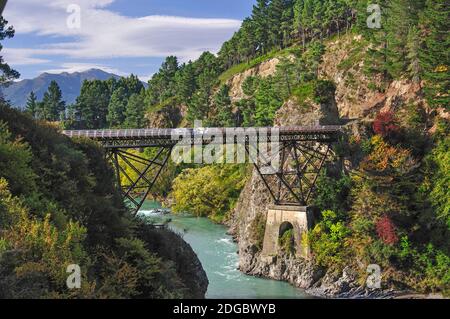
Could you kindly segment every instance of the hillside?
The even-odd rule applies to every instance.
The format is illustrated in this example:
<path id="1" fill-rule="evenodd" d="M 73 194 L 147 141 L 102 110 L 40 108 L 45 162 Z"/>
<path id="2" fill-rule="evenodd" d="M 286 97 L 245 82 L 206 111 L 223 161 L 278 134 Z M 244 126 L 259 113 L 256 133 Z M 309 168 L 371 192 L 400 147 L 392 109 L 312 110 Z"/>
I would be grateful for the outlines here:
<path id="1" fill-rule="evenodd" d="M 181 64 L 175 56 L 168 56 L 145 88 L 135 76 L 114 81 L 84 81 L 75 105 L 64 106 L 58 85 L 53 85 L 42 102 L 32 102 L 26 112 L 39 121 L 33 123 L 30 116 L 21 114 L 16 128 L 15 116 L 5 119 L 6 127 L 17 137 L 40 121 L 69 129 L 141 128 L 150 127 L 191 127 L 201 121 L 203 127 L 252 127 L 306 125 L 342 125 L 342 136 L 333 146 L 333 159 L 324 163 L 324 169 L 317 180 L 310 178 L 309 184 L 316 183 L 309 205 L 317 211 L 318 218 L 301 239 L 301 245 L 307 246 L 310 253 L 305 259 L 295 254 L 293 229 L 280 230 L 276 253 L 264 257 L 262 253 L 268 206 L 273 204 L 266 187 L 252 165 L 242 164 L 169 163 L 149 195 L 169 205 L 174 213 L 189 213 L 227 225 L 239 246 L 239 269 L 249 275 L 286 281 L 319 296 L 360 298 L 393 297 L 405 293 L 437 294 L 446 296 L 450 295 L 450 136 L 449 93 L 450 81 L 448 0 L 385 1 L 380 29 L 367 25 L 367 1 L 277 0 L 258 0 L 238 31 L 223 44 L 217 55 L 206 51 L 196 60 Z M 107 211 L 117 212 L 110 219 L 122 217 L 123 205 L 116 200 L 109 170 L 103 160 L 100 172 L 88 166 L 98 149 L 82 140 L 69 145 L 60 142 L 53 131 L 49 135 L 29 133 L 25 139 L 38 160 L 32 163 L 25 147 L 5 130 L 1 150 L 19 149 L 1 169 L 2 176 L 11 181 L 3 193 L 5 198 L 22 197 L 30 212 L 55 211 L 51 224 L 67 227 L 68 211 L 86 218 L 72 218 L 89 232 L 109 222 L 99 204 L 108 205 Z M 118 254 L 131 251 L 151 263 L 158 255 L 158 269 L 168 260 L 176 259 L 176 254 L 153 251 L 160 243 L 126 225 L 120 228 L 125 239 L 106 248 Z M 182 278 L 180 264 L 167 270 L 181 280 L 161 283 L 168 295 L 180 296 L 182 288 L 196 283 Z M 381 272 L 380 289 L 373 289 L 367 282 L 369 265 L 378 265 Z M 205 286 L 204 277 L 195 261 L 192 271 L 200 283 L 196 288 L 201 291 Z M 149 160 L 154 159 L 154 149 L 130 150 Z M 127 167 L 124 178 L 132 180 L 139 172 Z M 18 230 L 10 236 L 15 244 L 24 228 L 19 222 Z M 107 231 L 94 242 L 110 239 L 110 227 L 100 227 Z M 13 216 L 18 203 L 14 200 L 7 211 Z M 97 183 L 105 183 L 109 192 L 102 192 Z M 53 143 L 58 145 L 51 153 L 39 149 L 51 148 Z M 44 216 L 38 216 L 37 221 L 47 227 Z M 79 186 L 80 199 L 70 188 Z M 130 262 L 141 277 L 143 269 Z M 50 200 L 38 201 L 42 191 Z M 18 176 L 31 183 L 21 183 Z M 81 178 L 68 178 L 79 173 Z M 137 243 L 129 238 L 137 235 Z"/>
<path id="2" fill-rule="evenodd" d="M 36 95 L 38 100 L 42 99 L 49 86 L 52 81 L 56 81 L 62 92 L 62 99 L 68 104 L 73 104 L 80 93 L 80 90 L 84 80 L 107 80 L 111 78 L 119 79 L 120 77 L 114 74 L 97 69 L 91 69 L 83 72 L 67 73 L 67 72 L 56 74 L 44 73 L 33 79 L 27 79 L 12 83 L 12 84 L 2 90 L 5 99 L 10 101 L 11 105 L 21 108 L 25 107 L 29 94 L 33 91 Z"/>
<path id="3" fill-rule="evenodd" d="M 62 135 L 51 125 L 34 121 L 31 117 L 16 110 L 1 102 L 0 111 L 0 298 L 204 298 L 208 284 L 206 275 L 196 255 L 180 236 L 168 230 L 157 230 L 144 220 L 134 218 L 124 205 L 114 182 L 113 172 L 105 160 L 103 150 L 91 142 L 82 140 L 73 141 Z M 81 272 L 81 288 L 72 290 L 66 288 L 66 268 L 72 264 L 80 265 Z M 167 242 L 171 243 L 170 250 L 165 247 Z"/>

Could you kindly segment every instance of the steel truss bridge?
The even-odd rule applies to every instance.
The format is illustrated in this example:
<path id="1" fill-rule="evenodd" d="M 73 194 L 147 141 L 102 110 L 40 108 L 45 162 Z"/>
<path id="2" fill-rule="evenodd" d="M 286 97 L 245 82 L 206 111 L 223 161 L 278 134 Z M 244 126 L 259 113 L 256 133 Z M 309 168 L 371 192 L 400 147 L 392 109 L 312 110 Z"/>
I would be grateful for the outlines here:
<path id="1" fill-rule="evenodd" d="M 331 145 L 339 139 L 341 131 L 341 126 L 298 126 L 296 127 L 224 128 L 130 129 L 108 130 L 87 130 L 63 131 L 69 138 L 86 138 L 94 140 L 101 144 L 105 150 L 107 158 L 112 162 L 118 183 L 122 191 L 124 198 L 129 200 L 133 206 L 135 215 L 137 213 L 152 190 L 158 178 L 169 161 L 172 151 L 176 147 L 231 145 L 244 148 L 248 159 L 254 166 L 276 205 L 297 205 L 306 206 L 310 200 L 319 174 L 326 161 L 331 159 L 333 155 Z M 136 149 L 142 150 L 146 148 L 154 149 L 153 158 L 147 158 L 129 150 Z M 271 155 L 261 152 L 258 146 L 262 143 L 271 145 Z M 273 165 L 275 158 L 278 164 L 275 170 Z M 131 170 L 135 174 L 128 174 Z"/>

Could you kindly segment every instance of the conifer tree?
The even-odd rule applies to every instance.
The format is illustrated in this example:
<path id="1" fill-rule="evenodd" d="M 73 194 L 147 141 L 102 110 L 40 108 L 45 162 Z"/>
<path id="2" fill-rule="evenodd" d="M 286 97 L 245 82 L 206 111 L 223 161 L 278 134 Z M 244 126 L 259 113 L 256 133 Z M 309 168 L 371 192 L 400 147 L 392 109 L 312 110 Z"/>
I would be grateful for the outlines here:
<path id="1" fill-rule="evenodd" d="M 449 55 L 450 37 L 448 30 L 450 29 L 450 19 L 449 21 L 450 6 L 449 2 L 445 0 L 427 0 L 421 19 L 421 32 L 424 37 L 424 42 L 420 54 L 421 67 L 423 68 L 423 77 L 426 82 L 425 87 L 425 94 L 428 102 L 433 108 L 441 107 L 448 108 L 450 101 L 449 95 L 450 87 L 449 71 L 450 67 Z"/>
<path id="2" fill-rule="evenodd" d="M 62 93 L 60 88 L 56 81 L 51 81 L 47 91 L 44 95 L 42 102 L 42 119 L 50 121 L 56 121 L 60 120 L 64 117 L 65 107 L 65 103 L 62 99 Z"/>
<path id="3" fill-rule="evenodd" d="M 33 117 L 36 117 L 36 114 L 38 109 L 38 105 L 37 98 L 34 92 L 35 91 L 31 91 L 27 99 L 26 108 L 27 112 Z"/>
<path id="4" fill-rule="evenodd" d="M 108 127 L 112 128 L 121 126 L 125 120 L 125 112 L 127 107 L 128 99 L 126 90 L 122 87 L 118 87 L 113 93 L 110 100 L 108 107 L 108 112 L 107 117 Z"/>

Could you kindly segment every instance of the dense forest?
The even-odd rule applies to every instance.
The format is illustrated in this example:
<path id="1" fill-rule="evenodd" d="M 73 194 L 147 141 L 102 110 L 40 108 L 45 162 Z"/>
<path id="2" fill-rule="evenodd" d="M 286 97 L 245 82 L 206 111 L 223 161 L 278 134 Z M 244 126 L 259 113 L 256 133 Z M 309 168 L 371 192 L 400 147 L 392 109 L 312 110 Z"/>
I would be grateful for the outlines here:
<path id="1" fill-rule="evenodd" d="M 335 152 L 344 158 L 351 158 L 354 165 L 350 171 L 329 169 L 319 177 L 313 204 L 322 211 L 322 219 L 309 233 L 307 239 L 316 265 L 339 272 L 347 265 L 357 269 L 362 283 L 366 275 L 364 265 L 377 262 L 385 271 L 383 286 L 427 292 L 434 291 L 450 294 L 450 153 L 449 122 L 441 113 L 449 111 L 449 3 L 445 0 L 402 0 L 378 1 L 382 9 L 380 28 L 367 28 L 369 0 L 257 0 L 251 16 L 244 20 L 241 27 L 221 48 L 217 54 L 205 52 L 196 60 L 181 64 L 174 55 L 167 58 L 145 88 L 136 76 L 116 80 L 84 82 L 79 96 L 73 105 L 65 105 L 56 82 L 52 83 L 42 101 L 37 101 L 33 93 L 29 96 L 26 112 L 36 119 L 55 122 L 62 127 L 71 129 L 136 128 L 149 127 L 152 116 L 164 110 L 183 109 L 186 116 L 174 116 L 162 126 L 191 126 L 194 120 L 202 120 L 205 126 L 272 126 L 278 110 L 288 99 L 311 100 L 320 103 L 337 89 L 332 79 L 323 78 L 319 71 L 328 42 L 349 35 L 360 35 L 362 40 L 354 44 L 348 57 L 339 67 L 343 69 L 362 64 L 361 73 L 374 80 L 369 86 L 375 93 L 384 94 L 392 81 L 403 80 L 419 85 L 426 104 L 419 107 L 405 100 L 395 110 L 377 113 L 364 123 L 367 133 L 361 136 L 348 135 L 336 147 Z M 25 228 L 22 223 L 36 223 L 36 228 L 51 232 L 59 230 L 61 234 L 56 237 L 62 245 L 73 231 L 80 238 L 89 237 L 89 227 L 68 221 L 80 212 L 90 212 L 86 219 L 103 216 L 105 210 L 117 211 L 117 220 L 124 220 L 124 241 L 105 245 L 119 259 L 108 262 L 123 262 L 124 246 L 145 255 L 146 262 L 164 262 L 142 250 L 142 241 L 130 241 L 132 221 L 122 215 L 119 201 L 105 203 L 105 194 L 89 193 L 87 189 L 96 189 L 96 183 L 104 183 L 103 172 L 92 172 L 85 166 L 89 161 L 83 153 L 98 155 L 94 146 L 82 144 L 67 145 L 45 140 L 46 147 L 54 147 L 62 157 L 71 156 L 65 162 L 54 159 L 37 163 L 30 150 L 36 142 L 15 140 L 12 136 L 21 135 L 9 127 L 10 119 L 3 119 L 1 147 L 2 195 L 10 206 L 2 209 L 11 217 L 0 223 L 13 223 L 17 229 L 0 241 L 0 252 L 10 245 Z M 174 212 L 189 212 L 221 222 L 229 217 L 251 171 L 244 165 L 171 165 L 153 192 L 156 197 L 169 197 L 175 200 Z M 51 178 L 37 179 L 42 172 L 52 175 L 53 168 L 78 163 L 77 157 L 82 158 L 79 177 L 73 175 L 66 183 L 74 183 L 96 198 L 79 201 L 83 196 L 64 196 L 65 187 L 54 188 Z M 268 77 L 248 76 L 241 86 L 246 97 L 232 102 L 228 79 L 274 57 L 280 60 L 274 73 Z M 74 245 L 73 251 L 83 258 L 91 254 Z M 99 206 L 83 209 L 79 207 L 104 202 L 102 212 L 97 212 Z M 7 80 L 16 76 L 11 69 L 3 69 Z M 3 28 L 3 38 L 12 35 L 12 30 Z M 42 212 L 64 212 L 50 218 Z M 49 248 L 40 246 L 41 251 L 47 253 Z M 27 216 L 25 221 L 13 216 Z M 109 185 L 109 196 L 115 192 Z M 61 199 L 47 200 L 55 195 Z"/>

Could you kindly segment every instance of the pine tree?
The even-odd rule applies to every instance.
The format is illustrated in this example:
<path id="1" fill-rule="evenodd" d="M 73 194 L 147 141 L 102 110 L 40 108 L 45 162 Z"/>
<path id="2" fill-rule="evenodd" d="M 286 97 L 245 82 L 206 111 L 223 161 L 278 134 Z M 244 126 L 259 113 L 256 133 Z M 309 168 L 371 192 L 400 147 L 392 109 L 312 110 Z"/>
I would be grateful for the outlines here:
<path id="1" fill-rule="evenodd" d="M 258 0 L 256 5 L 253 8 L 252 14 L 252 18 L 255 24 L 255 34 L 256 40 L 258 44 L 258 51 L 264 54 L 268 48 L 269 36 L 268 32 L 269 28 L 268 21 L 268 0 Z"/>
<path id="2" fill-rule="evenodd" d="M 407 65 L 408 63 L 407 70 L 410 77 L 414 82 L 418 83 L 421 81 L 422 71 L 420 64 L 420 51 L 421 41 L 417 27 L 414 26 L 410 28 L 408 33 L 407 44 Z"/>
<path id="3" fill-rule="evenodd" d="M 450 66 L 449 55 L 450 38 L 448 30 L 450 29 L 449 15 L 450 11 L 450 3 L 446 0 L 427 0 L 424 11 L 421 17 L 421 31 L 424 36 L 424 43 L 420 55 L 421 66 L 423 69 L 423 77 L 425 81 L 425 94 L 429 105 L 435 108 L 440 107 L 448 108 L 450 104 L 449 93 L 450 89 L 449 70 Z"/>
<path id="4" fill-rule="evenodd" d="M 113 93 L 110 100 L 108 107 L 108 112 L 107 117 L 108 127 L 112 128 L 113 127 L 120 127 L 124 123 L 125 119 L 125 112 L 127 107 L 128 99 L 126 90 L 122 87 L 118 87 Z"/>
<path id="5" fill-rule="evenodd" d="M 232 106 L 231 99 L 229 95 L 229 85 L 223 85 L 216 94 L 214 98 L 214 103 L 217 110 L 217 124 L 224 127 L 232 127 L 234 124 L 234 117 L 232 111 Z"/>
<path id="6" fill-rule="evenodd" d="M 105 81 L 95 80 L 90 81 L 86 80 L 83 83 L 80 93 L 76 101 L 75 111 L 77 120 L 79 121 L 78 127 L 88 129 L 98 129 L 107 127 L 107 122 L 106 118 L 110 99 L 110 93 L 108 85 Z"/>
<path id="7" fill-rule="evenodd" d="M 140 94 L 132 94 L 129 99 L 127 105 L 125 113 L 125 117 L 126 117 L 124 125 L 128 128 L 141 128 L 145 127 L 145 116 L 144 118 L 145 111 L 144 100 L 144 96 L 143 92 Z"/>
<path id="8" fill-rule="evenodd" d="M 190 61 L 182 67 L 175 75 L 176 87 L 177 94 L 181 97 L 186 100 L 190 98 L 196 89 L 195 72 L 193 65 L 191 61 Z"/>
<path id="9" fill-rule="evenodd" d="M 269 5 L 268 8 L 269 43 L 270 47 L 280 47 L 281 41 L 282 40 L 281 29 L 282 17 L 284 9 L 284 0 L 272 0 Z"/>
<path id="10" fill-rule="evenodd" d="M 293 6 L 293 2 L 290 0 L 285 2 L 284 7 L 284 9 L 281 18 L 280 33 L 282 37 L 282 41 L 281 43 L 283 47 L 284 47 L 288 46 L 291 42 L 292 34 L 292 24 L 294 17 Z"/>
<path id="11" fill-rule="evenodd" d="M 15 70 L 10 67 L 7 63 L 5 63 L 2 56 L 0 56 L 0 84 L 7 84 L 11 81 L 15 79 L 19 78 L 20 74 Z M 7 38 L 11 38 L 14 37 L 15 31 L 12 26 L 7 26 L 8 22 L 0 15 L 0 42 Z M 0 44 L 0 52 L 3 48 Z"/>
<path id="12" fill-rule="evenodd" d="M 386 56 L 386 68 L 392 78 L 400 78 L 407 68 L 407 46 L 408 34 L 412 26 L 417 23 L 417 12 L 414 11 L 414 8 L 411 4 L 411 0 L 391 0 L 389 3 L 385 13 L 387 17 L 385 27 L 387 36 L 386 39 Z M 419 0 L 413 0 L 417 2 Z"/>
<path id="13" fill-rule="evenodd" d="M 304 0 L 295 0 L 293 8 L 294 13 L 293 26 L 293 31 L 296 35 L 300 36 L 301 33 L 302 35 L 302 39 L 304 39 L 304 26 L 302 20 L 302 15 L 304 4 Z M 305 46 L 305 44 L 303 41 L 303 46 Z"/>
<path id="14" fill-rule="evenodd" d="M 37 98 L 34 92 L 32 91 L 31 91 L 27 99 L 26 108 L 27 112 L 33 117 L 36 118 L 38 107 Z"/>
<path id="15" fill-rule="evenodd" d="M 60 120 L 64 117 L 65 107 L 65 103 L 62 99 L 62 93 L 60 88 L 56 81 L 51 81 L 47 91 L 44 95 L 42 102 L 42 119 L 50 121 L 56 121 Z"/>

